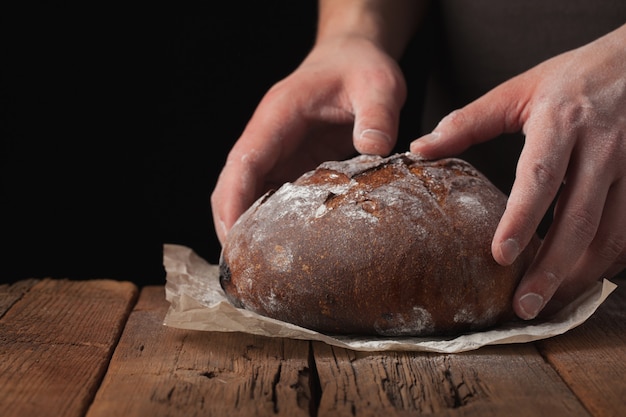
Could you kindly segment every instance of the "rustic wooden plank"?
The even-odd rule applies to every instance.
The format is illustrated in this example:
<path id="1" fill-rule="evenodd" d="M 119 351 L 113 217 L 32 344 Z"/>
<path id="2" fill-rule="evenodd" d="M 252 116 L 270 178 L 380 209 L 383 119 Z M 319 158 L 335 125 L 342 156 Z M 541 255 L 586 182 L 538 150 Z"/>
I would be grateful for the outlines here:
<path id="1" fill-rule="evenodd" d="M 19 281 L 12 284 L 1 284 L 0 287 L 0 318 L 9 310 L 11 306 L 22 298 L 39 280 L 35 279 L 29 279 L 27 280 Z"/>
<path id="2" fill-rule="evenodd" d="M 589 320 L 579 327 L 563 335 L 537 343 L 540 350 L 559 373 L 593 416 L 613 416 L 626 415 L 626 279 L 616 281 L 618 287 Z"/>
<path id="3" fill-rule="evenodd" d="M 461 354 L 452 355 L 425 353 L 406 353 L 400 352 L 370 353 L 356 352 L 315 343 L 313 349 L 321 386 L 321 396 L 318 416 L 400 416 L 422 414 L 441 416 L 533 416 L 585 416 L 589 415 L 576 398 L 550 366 L 546 364 L 533 345 L 492 346 Z"/>
<path id="4" fill-rule="evenodd" d="M 16 302 L 12 306 L 0 320 L 0 401 L 3 417 L 54 416 L 82 416 L 93 399 L 136 296 L 136 287 L 130 283 L 103 280 L 85 281 L 52 280 L 47 279 L 36 284 Z"/>
<path id="5" fill-rule="evenodd" d="M 88 417 L 122 415 L 127 417 L 138 416 L 247 416 L 281 415 L 288 416 L 308 416 L 313 402 L 309 382 L 309 342 L 259 337 L 245 334 L 188 331 L 166 327 L 162 324 L 168 306 L 162 287 L 146 287 L 142 291 L 138 302 L 128 321 L 100 390 L 88 412 Z"/>

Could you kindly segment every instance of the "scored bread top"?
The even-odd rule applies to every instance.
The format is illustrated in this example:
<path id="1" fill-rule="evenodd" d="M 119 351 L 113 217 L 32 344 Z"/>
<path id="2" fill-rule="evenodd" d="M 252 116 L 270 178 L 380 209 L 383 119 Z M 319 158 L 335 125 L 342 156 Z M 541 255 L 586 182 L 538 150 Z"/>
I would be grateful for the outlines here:
<path id="1" fill-rule="evenodd" d="M 360 156 L 347 161 L 323 163 L 316 169 L 262 197 L 239 219 L 229 234 L 222 256 L 222 284 L 232 303 L 261 314 L 325 332 L 397 335 L 447 334 L 490 326 L 512 315 L 510 304 L 513 291 L 527 262 L 527 257 L 510 267 L 502 267 L 493 260 L 490 250 L 491 239 L 506 203 L 506 196 L 468 163 L 458 159 L 425 161 L 409 152 L 388 157 Z"/>

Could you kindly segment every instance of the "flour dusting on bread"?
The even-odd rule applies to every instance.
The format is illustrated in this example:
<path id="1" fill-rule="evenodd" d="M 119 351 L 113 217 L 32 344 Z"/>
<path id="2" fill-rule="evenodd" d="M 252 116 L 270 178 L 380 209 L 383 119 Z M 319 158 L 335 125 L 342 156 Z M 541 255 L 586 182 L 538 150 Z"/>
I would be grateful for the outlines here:
<path id="1" fill-rule="evenodd" d="M 490 243 L 506 204 L 506 196 L 468 163 L 458 159 L 426 161 L 408 152 L 384 158 L 375 156 L 361 156 L 345 161 L 330 161 L 259 199 L 233 226 L 224 247 L 220 270 L 225 272 L 222 285 L 233 304 L 278 319 L 323 332 L 405 336 L 444 335 L 486 328 L 512 317 L 511 300 L 513 292 L 536 249 L 532 244 L 512 266 L 499 266 L 491 256 Z"/>

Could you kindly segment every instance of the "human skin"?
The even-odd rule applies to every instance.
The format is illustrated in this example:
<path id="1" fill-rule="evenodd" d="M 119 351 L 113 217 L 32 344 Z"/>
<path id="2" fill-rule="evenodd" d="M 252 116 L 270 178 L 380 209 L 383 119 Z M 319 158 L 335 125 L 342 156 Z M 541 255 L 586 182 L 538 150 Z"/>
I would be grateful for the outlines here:
<path id="1" fill-rule="evenodd" d="M 321 0 L 319 6 L 319 21 L 315 45 L 310 53 L 293 73 L 273 86 L 262 99 L 239 139 L 230 151 L 211 198 L 215 227 L 219 239 L 223 243 L 227 233 L 239 216 L 263 193 L 295 178 L 325 161 L 344 159 L 356 153 L 387 155 L 393 148 L 397 136 L 399 113 L 406 96 L 406 85 L 396 60 L 402 53 L 426 7 L 426 3 L 412 0 L 378 1 L 346 0 Z"/>
<path id="2" fill-rule="evenodd" d="M 456 154 L 474 144 L 489 140 L 504 132 L 525 131 L 526 143 L 518 163 L 516 176 L 507 207 L 493 240 L 492 251 L 495 260 L 504 265 L 510 265 L 528 243 L 553 199 L 559 193 L 554 221 L 534 262 L 518 287 L 512 304 L 516 312 L 523 319 L 533 319 L 553 298 L 553 309 L 568 301 L 600 277 L 610 277 L 626 267 L 626 47 L 626 25 L 587 45 L 553 58 L 502 84 L 476 101 L 444 118 L 432 133 L 411 143 L 411 151 L 428 158 L 437 158 Z M 322 0 L 316 43 L 311 52 L 294 72 L 269 90 L 231 151 L 211 197 L 217 235 L 222 242 L 236 219 L 264 192 L 296 177 L 326 160 L 344 159 L 355 152 L 386 155 L 393 149 L 397 134 L 399 113 L 406 96 L 406 85 L 396 62 L 424 11 L 425 3 L 410 0 L 396 1 Z"/>
<path id="3" fill-rule="evenodd" d="M 531 239 L 542 217 L 558 194 L 554 220 L 532 265 L 519 285 L 514 298 L 514 309 L 522 319 L 534 318 L 554 296 L 552 308 L 556 308 L 571 299 L 600 277 L 611 277 L 626 267 L 626 24 L 616 30 L 584 46 L 557 56 L 500 85 L 467 106 L 446 116 L 431 133 L 413 142 L 410 149 L 426 158 L 438 158 L 458 153 L 475 144 L 489 140 L 502 133 L 523 131 L 526 139 L 517 167 L 515 180 L 506 209 L 492 242 L 494 260 L 503 265 L 511 264 Z"/>

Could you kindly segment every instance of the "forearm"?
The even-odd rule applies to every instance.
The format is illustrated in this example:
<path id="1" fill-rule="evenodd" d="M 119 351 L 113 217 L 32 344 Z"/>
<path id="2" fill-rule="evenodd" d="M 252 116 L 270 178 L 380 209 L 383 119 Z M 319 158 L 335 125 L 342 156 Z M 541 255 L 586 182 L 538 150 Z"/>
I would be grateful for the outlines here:
<path id="1" fill-rule="evenodd" d="M 398 59 L 415 31 L 424 14 L 428 4 L 428 0 L 319 0 L 319 15 L 317 39 L 318 43 L 330 38 L 340 36 L 359 36 L 367 39 L 378 45 L 392 57 Z"/>

